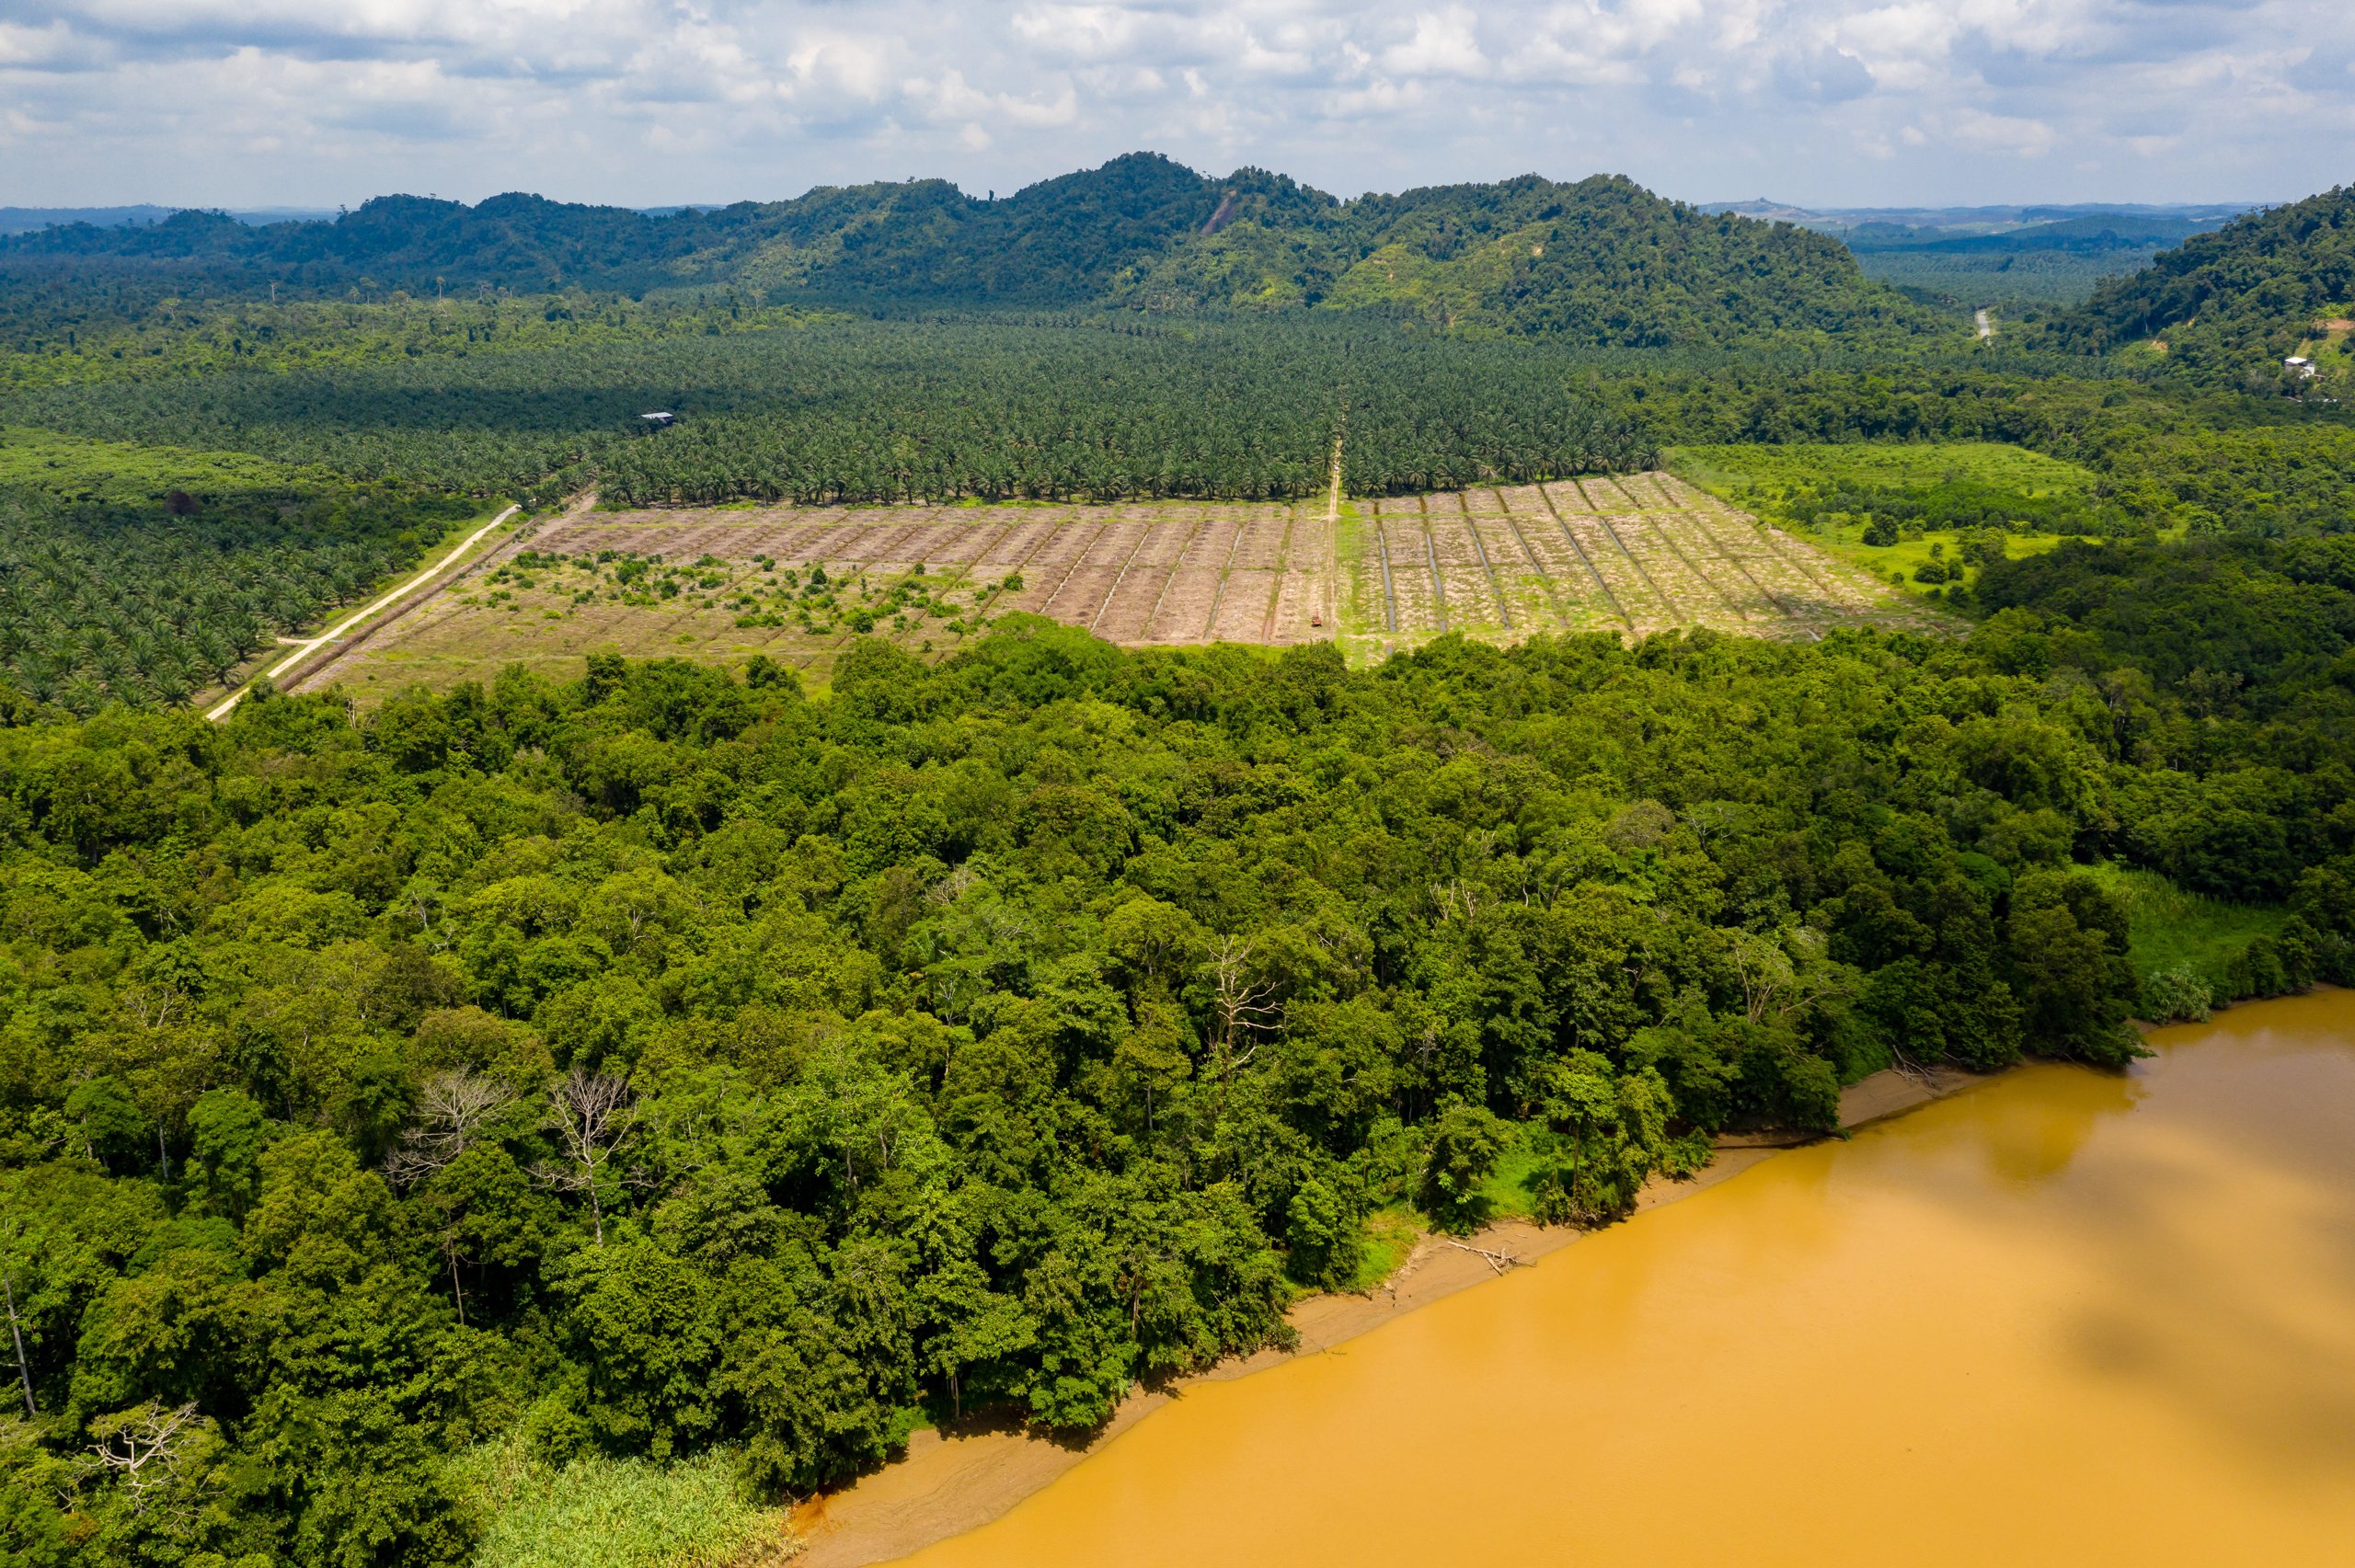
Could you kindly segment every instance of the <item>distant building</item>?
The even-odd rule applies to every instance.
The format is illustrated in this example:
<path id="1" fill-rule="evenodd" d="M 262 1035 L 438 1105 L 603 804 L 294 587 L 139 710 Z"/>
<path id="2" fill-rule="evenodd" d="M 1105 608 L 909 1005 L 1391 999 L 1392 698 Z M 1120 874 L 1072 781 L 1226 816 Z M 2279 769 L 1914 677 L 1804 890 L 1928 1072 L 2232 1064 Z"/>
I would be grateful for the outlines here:
<path id="1" fill-rule="evenodd" d="M 674 413 L 668 411 L 653 411 L 641 414 L 640 419 L 650 427 L 656 429 L 666 428 L 675 423 L 677 417 Z"/>
<path id="2" fill-rule="evenodd" d="M 2316 367 L 2308 358 L 2302 356 L 2290 356 L 2283 361 L 2286 370 L 2303 378 L 2312 379 L 2317 374 Z"/>

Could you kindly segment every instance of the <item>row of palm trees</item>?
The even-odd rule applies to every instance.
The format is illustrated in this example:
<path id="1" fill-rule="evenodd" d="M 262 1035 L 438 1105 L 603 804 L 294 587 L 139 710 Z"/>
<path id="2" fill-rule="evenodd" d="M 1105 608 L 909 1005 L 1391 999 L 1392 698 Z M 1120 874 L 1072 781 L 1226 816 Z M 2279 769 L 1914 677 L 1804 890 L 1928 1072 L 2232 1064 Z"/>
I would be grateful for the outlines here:
<path id="1" fill-rule="evenodd" d="M 87 511 L 20 506 L 0 509 L 0 676 L 29 697 L 86 714 L 115 702 L 141 707 L 186 705 L 201 691 L 225 683 L 277 635 L 295 634 L 362 596 L 370 585 L 401 567 L 414 551 L 396 538 L 326 541 L 304 547 L 256 539 L 251 529 L 189 527 L 151 520 L 144 528 L 94 530 Z"/>
<path id="2" fill-rule="evenodd" d="M 1442 339 L 1387 324 L 1337 326 L 1292 316 L 1244 325 L 1193 323 L 1154 331 L 994 321 L 836 322 L 717 337 L 586 344 L 540 350 L 203 379 L 200 396 L 182 384 L 101 383 L 48 390 L 27 403 L 26 418 L 93 437 L 233 451 L 464 493 L 542 496 L 594 482 L 609 499 L 636 504 L 754 498 L 807 501 L 1191 497 L 1258 499 L 1315 495 L 1327 484 L 1334 433 L 1348 410 L 1347 487 L 1374 493 L 1486 477 L 1515 478 L 1642 465 L 1646 439 L 1589 392 L 1580 361 L 1523 344 Z M 638 417 L 650 407 L 681 411 L 679 424 L 649 434 Z"/>

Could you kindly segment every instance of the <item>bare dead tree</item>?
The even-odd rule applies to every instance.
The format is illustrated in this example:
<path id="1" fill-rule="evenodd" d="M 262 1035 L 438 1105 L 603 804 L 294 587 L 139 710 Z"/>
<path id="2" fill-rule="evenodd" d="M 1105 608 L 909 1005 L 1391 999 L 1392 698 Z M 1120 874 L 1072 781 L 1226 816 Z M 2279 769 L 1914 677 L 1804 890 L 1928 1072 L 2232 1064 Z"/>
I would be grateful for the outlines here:
<path id="1" fill-rule="evenodd" d="M 154 1400 L 129 1411 L 94 1422 L 91 1430 L 100 1438 L 89 1450 L 104 1467 L 118 1473 L 131 1496 L 133 1514 L 144 1512 L 157 1489 L 177 1481 L 192 1439 L 202 1430 L 193 1402 L 167 1411 Z"/>
<path id="2" fill-rule="evenodd" d="M 440 1072 L 429 1079 L 421 1091 L 417 1117 L 386 1162 L 386 1173 L 396 1184 L 405 1185 L 431 1176 L 453 1164 L 481 1135 L 484 1126 L 513 1104 L 514 1092 L 498 1080 L 462 1068 Z"/>
<path id="3" fill-rule="evenodd" d="M 1528 1261 L 1514 1254 L 1483 1248 L 1458 1241 L 1447 1240 L 1446 1244 L 1454 1249 L 1477 1255 L 1498 1275 L 1502 1275 L 1514 1266 L 1529 1266 Z"/>
<path id="4" fill-rule="evenodd" d="M 408 916 L 417 921 L 420 936 L 429 942 L 432 951 L 441 952 L 450 945 L 443 933 L 437 929 L 437 901 L 431 892 L 422 887 L 413 887 L 404 892 Z"/>
<path id="5" fill-rule="evenodd" d="M 1432 882 L 1427 887 L 1442 921 L 1460 919 L 1468 923 L 1476 917 L 1478 899 L 1477 890 L 1458 877 L 1445 883 Z"/>
<path id="6" fill-rule="evenodd" d="M 608 1180 L 608 1168 L 638 1130 L 638 1120 L 626 1082 L 615 1076 L 592 1073 L 578 1066 L 550 1092 L 547 1127 L 557 1133 L 567 1159 L 564 1163 L 542 1161 L 532 1169 L 534 1178 L 552 1190 L 585 1193 L 592 1207 L 596 1245 L 603 1242 L 601 1185 Z"/>
<path id="7" fill-rule="evenodd" d="M 514 1104 L 514 1091 L 500 1081 L 463 1068 L 440 1071 L 428 1080 L 421 1092 L 418 1115 L 385 1163 L 385 1173 L 394 1185 L 407 1186 L 445 1171 L 486 1134 L 487 1126 Z M 461 1323 L 465 1322 L 464 1294 L 457 1265 L 460 1260 L 459 1230 L 454 1222 L 443 1229 L 439 1240 Z"/>
<path id="8" fill-rule="evenodd" d="M 1258 1048 L 1257 1036 L 1276 1030 L 1281 1021 L 1282 1004 L 1273 1000 L 1278 989 L 1272 980 L 1252 975 L 1253 944 L 1246 939 L 1229 935 L 1221 938 L 1210 959 L 1213 987 L 1213 1011 L 1218 1031 L 1218 1056 L 1222 1079 L 1247 1063 Z"/>
<path id="9" fill-rule="evenodd" d="M 928 888 L 925 895 L 929 902 L 943 906 L 955 903 L 971 887 L 981 880 L 980 875 L 969 865 L 960 864 Z"/>

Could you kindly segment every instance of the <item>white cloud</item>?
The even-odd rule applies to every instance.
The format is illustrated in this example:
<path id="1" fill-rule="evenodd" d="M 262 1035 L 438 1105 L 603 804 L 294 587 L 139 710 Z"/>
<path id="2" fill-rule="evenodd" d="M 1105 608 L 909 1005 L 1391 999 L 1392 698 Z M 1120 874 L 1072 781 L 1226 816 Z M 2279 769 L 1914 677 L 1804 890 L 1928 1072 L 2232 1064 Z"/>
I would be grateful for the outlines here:
<path id="1" fill-rule="evenodd" d="M 1992 114 L 1968 108 L 1953 115 L 1948 133 L 1955 143 L 1970 150 L 2021 157 L 2039 157 L 2051 150 L 2056 137 L 2051 127 L 2034 119 Z"/>
<path id="2" fill-rule="evenodd" d="M 1476 36 L 1476 16 L 1465 6 L 1454 6 L 1440 12 L 1425 12 L 1414 17 L 1412 36 L 1383 52 L 1378 60 L 1384 71 L 1396 75 L 1449 75 L 1476 78 L 1489 74 L 1490 67 Z"/>
<path id="3" fill-rule="evenodd" d="M 969 84 L 960 71 L 950 70 L 936 82 L 915 77 L 902 85 L 902 92 L 912 107 L 945 121 L 958 122 L 964 128 L 959 136 L 971 145 L 970 132 L 987 120 L 1016 128 L 1039 129 L 1068 125 L 1077 115 L 1077 97 L 1074 87 L 1066 81 L 1053 97 L 1045 99 L 984 92 Z"/>
<path id="4" fill-rule="evenodd" d="M 334 202 L 395 188 L 479 196 L 522 187 L 568 198 L 648 202 L 793 194 L 810 185 L 933 172 L 998 189 L 1149 145 L 1215 172 L 1255 162 L 1344 193 L 1535 170 L 1568 178 L 1612 168 L 1691 199 L 1761 192 L 1818 201 L 2291 197 L 2346 177 L 2337 156 L 2355 113 L 2343 0 L 1018 0 L 1012 6 L 833 0 L 10 0 L 0 28 L 0 202 L 58 204 L 146 200 L 263 205 Z"/>

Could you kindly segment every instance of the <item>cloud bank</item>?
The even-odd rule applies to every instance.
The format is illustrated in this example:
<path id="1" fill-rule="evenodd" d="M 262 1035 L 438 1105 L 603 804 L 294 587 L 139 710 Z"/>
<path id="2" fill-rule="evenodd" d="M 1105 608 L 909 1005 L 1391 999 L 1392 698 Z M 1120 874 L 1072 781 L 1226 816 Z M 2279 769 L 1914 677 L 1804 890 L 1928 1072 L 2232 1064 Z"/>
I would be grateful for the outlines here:
<path id="1" fill-rule="evenodd" d="M 1485 5 L 1288 0 L 940 6 L 877 0 L 14 0 L 0 21 L 0 203 L 334 204 L 396 189 L 474 199 L 509 189 L 638 204 L 792 196 L 812 186 L 936 174 L 999 191 L 1140 147 L 1166 152 L 1211 173 L 1257 163 L 1342 194 L 1534 171 L 1564 178 L 1609 170 L 1692 200 L 1752 196 L 1845 205 L 2058 200 L 2285 200 L 2355 177 L 2355 14 L 2340 0 L 1534 0 Z"/>

